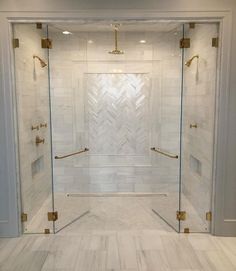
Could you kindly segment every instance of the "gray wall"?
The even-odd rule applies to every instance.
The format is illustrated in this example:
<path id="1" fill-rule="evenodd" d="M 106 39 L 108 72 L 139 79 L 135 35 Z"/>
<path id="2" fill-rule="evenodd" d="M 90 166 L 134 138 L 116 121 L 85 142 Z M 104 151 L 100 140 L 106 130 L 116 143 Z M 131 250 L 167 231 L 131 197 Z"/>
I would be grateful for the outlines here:
<path id="1" fill-rule="evenodd" d="M 92 9 L 96 8 L 101 9 L 124 8 L 137 9 L 155 9 L 161 11 L 200 11 L 233 10 L 232 47 L 230 81 L 230 97 L 228 111 L 228 128 L 224 132 L 227 145 L 227 166 L 225 174 L 226 178 L 222 178 L 221 183 L 217 183 L 217 195 L 219 195 L 217 206 L 220 210 L 216 220 L 215 231 L 218 234 L 227 235 L 232 234 L 236 235 L 236 168 L 235 164 L 236 160 L 236 78 L 236 15 L 236 0 L 200 0 L 196 1 L 182 0 L 136 0 L 130 1 L 124 0 L 120 1 L 114 0 L 79 0 L 43 0 L 39 1 L 25 0 L 0 0 L 0 11 L 42 11 L 46 12 L 51 11 L 72 11 L 84 9 Z M 1 110 L 0 121 L 0 153 L 0 175 L 1 179 L 0 184 L 0 214 L 4 217 L 0 217 L 0 221 L 10 214 L 10 218 L 15 215 L 10 208 L 11 201 L 9 201 L 9 197 L 15 195 L 14 186 L 5 187 L 4 180 L 8 178 L 3 174 L 11 174 L 11 170 L 6 168 L 5 164 L 6 160 L 5 156 L 7 144 L 7 136 L 4 134 L 5 120 L 11 121 L 10 117 L 4 116 Z M 1 96 L 0 103 L 1 108 L 4 108 L 4 97 Z M 15 226 L 9 230 L 9 234 L 15 231 Z M 9 202 L 8 209 L 6 209 L 7 202 Z M 5 84 L 1 80 L 0 84 Z M 1 45 L 0 49 L 4 46 L 6 45 Z M 118 9 L 116 14 L 119 15 Z"/>

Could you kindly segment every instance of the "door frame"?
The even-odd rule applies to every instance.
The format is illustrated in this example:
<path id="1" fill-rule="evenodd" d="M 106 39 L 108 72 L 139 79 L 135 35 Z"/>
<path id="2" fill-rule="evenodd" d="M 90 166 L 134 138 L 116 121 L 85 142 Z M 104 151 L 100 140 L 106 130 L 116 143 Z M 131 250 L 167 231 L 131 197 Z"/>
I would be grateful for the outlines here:
<path id="1" fill-rule="evenodd" d="M 229 77 L 230 71 L 232 12 L 230 11 L 181 11 L 175 12 L 171 11 L 161 12 L 157 10 L 85 10 L 80 12 L 16 12 L 0 12 L 0 23 L 1 27 L 0 38 L 1 41 L 0 46 L 1 61 L 0 66 L 0 95 L 2 98 L 0 102 L 0 129 L 4 132 L 0 138 L 1 152 L 0 158 L 3 162 L 2 173 L 1 177 L 4 178 L 4 183 L 7 193 L 5 194 L 8 213 L 6 219 L 0 221 L 0 231 L 3 236 L 19 236 L 22 232 L 20 217 L 21 212 L 19 162 L 18 155 L 18 139 L 16 111 L 15 82 L 13 49 L 12 44 L 12 23 L 31 23 L 40 22 L 45 23 L 56 22 L 75 22 L 79 20 L 121 20 L 128 19 L 145 20 L 149 19 L 175 21 L 186 23 L 191 22 L 218 22 L 220 27 L 219 34 L 221 43 L 218 52 L 217 81 L 215 115 L 215 141 L 213 171 L 212 210 L 214 218 L 212 222 L 211 233 L 219 236 L 222 232 L 223 223 L 225 223 L 224 214 L 224 196 L 221 194 L 224 189 L 224 182 L 221 180 L 226 180 L 227 160 L 227 138 L 224 133 L 228 128 L 228 114 L 227 110 L 229 102 Z M 229 224 L 229 231 L 235 232 L 233 223 Z"/>

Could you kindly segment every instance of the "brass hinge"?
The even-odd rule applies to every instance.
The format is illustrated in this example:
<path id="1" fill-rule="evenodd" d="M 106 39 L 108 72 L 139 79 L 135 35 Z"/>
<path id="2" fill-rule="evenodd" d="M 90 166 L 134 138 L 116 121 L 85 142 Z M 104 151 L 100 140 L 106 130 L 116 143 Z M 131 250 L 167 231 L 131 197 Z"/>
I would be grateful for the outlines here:
<path id="1" fill-rule="evenodd" d="M 206 212 L 206 220 L 208 221 L 212 221 L 212 212 L 210 211 L 208 212 Z"/>
<path id="2" fill-rule="evenodd" d="M 190 48 L 190 38 L 184 38 L 180 40 L 180 48 Z"/>
<path id="3" fill-rule="evenodd" d="M 52 40 L 51 40 L 47 38 L 43 38 L 45 39 L 41 39 L 41 47 L 44 48 L 48 49 L 52 49 Z"/>
<path id="4" fill-rule="evenodd" d="M 50 229 L 45 229 L 44 232 L 44 234 L 50 234 Z"/>
<path id="5" fill-rule="evenodd" d="M 48 212 L 48 221 L 56 221 L 58 218 L 58 212 L 57 211 L 55 212 Z"/>
<path id="6" fill-rule="evenodd" d="M 184 228 L 184 233 L 190 233 L 190 229 L 188 228 Z"/>
<path id="7" fill-rule="evenodd" d="M 177 211 L 176 214 L 176 219 L 180 221 L 186 220 L 186 212 L 184 211 Z"/>
<path id="8" fill-rule="evenodd" d="M 189 24 L 189 28 L 192 29 L 196 28 L 195 27 L 195 23 L 194 22 L 190 22 Z"/>
<path id="9" fill-rule="evenodd" d="M 26 213 L 22 213 L 21 216 L 21 222 L 26 222 L 27 220 L 27 214 Z"/>
<path id="10" fill-rule="evenodd" d="M 36 23 L 36 28 L 38 29 L 42 29 L 42 23 Z"/>
<path id="11" fill-rule="evenodd" d="M 219 46 L 219 39 L 217 36 L 216 38 L 212 38 L 212 47 L 214 47 L 218 48 Z"/>
<path id="12" fill-rule="evenodd" d="M 19 48 L 19 39 L 15 38 L 13 40 L 13 48 Z"/>

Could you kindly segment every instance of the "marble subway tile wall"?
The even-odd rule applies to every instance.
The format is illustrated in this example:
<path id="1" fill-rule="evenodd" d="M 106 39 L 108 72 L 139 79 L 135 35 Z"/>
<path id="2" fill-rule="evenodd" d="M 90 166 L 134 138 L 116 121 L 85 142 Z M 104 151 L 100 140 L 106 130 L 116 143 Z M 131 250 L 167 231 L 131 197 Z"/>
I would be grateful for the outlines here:
<path id="1" fill-rule="evenodd" d="M 33 55 L 37 55 L 47 63 L 47 50 L 41 48 L 41 38 L 45 38 L 46 33 L 44 29 L 37 29 L 35 24 L 16 24 L 14 27 L 14 37 L 19 39 L 19 48 L 14 49 L 15 57 L 16 91 L 17 101 L 17 107 L 19 147 L 20 168 L 22 211 L 28 215 L 28 220 L 24 225 L 24 230 L 27 231 L 27 226 L 51 193 L 52 186 L 51 171 L 50 131 L 49 116 L 49 101 L 48 72 L 48 67 L 41 68 L 39 60 L 33 59 Z M 45 144 L 35 145 L 36 136 L 45 139 Z M 31 129 L 32 126 L 39 126 L 39 129 Z M 40 124 L 47 124 L 47 127 L 40 127 Z M 43 231 L 43 229 L 38 229 L 38 231 Z M 47 217 L 45 213 L 45 222 Z"/>
<path id="2" fill-rule="evenodd" d="M 217 48 L 212 47 L 212 38 L 218 37 L 218 28 L 216 24 L 196 24 L 194 29 L 189 29 L 187 24 L 185 36 L 191 39 L 191 47 L 186 50 L 185 61 L 195 55 L 199 55 L 199 59 L 194 59 L 191 66 L 184 68 L 184 88 L 183 111 L 183 166 L 182 175 L 183 193 L 193 206 L 201 219 L 205 228 L 201 230 L 209 231 L 209 224 L 206 220 L 206 212 L 211 210 L 212 175 L 213 159 L 214 133 L 215 98 L 216 88 Z M 186 227 L 191 219 L 191 216 L 183 223 L 183 227 Z M 189 207 L 188 203 L 181 207 L 188 212 Z M 190 128 L 190 124 L 197 124 L 197 128 Z M 194 227 L 189 230 L 194 231 Z"/>
<path id="3" fill-rule="evenodd" d="M 77 32 L 70 35 L 64 35 L 56 29 L 50 29 L 50 37 L 53 41 L 53 48 L 50 52 L 51 82 L 53 129 L 53 147 L 54 155 L 70 153 L 85 147 L 91 147 L 89 154 L 68 158 L 54 163 L 55 183 L 55 191 L 62 192 L 157 192 L 176 191 L 178 179 L 178 163 L 170 163 L 150 151 L 150 147 L 162 147 L 174 153 L 179 153 L 179 123 L 178 119 L 180 100 L 180 51 L 179 47 L 180 31 L 168 33 L 156 32 L 134 32 L 120 33 L 119 48 L 125 51 L 124 55 L 112 55 L 107 53 L 114 48 L 114 38 L 112 32 Z M 121 80 L 127 80 L 127 84 L 131 83 L 134 78 L 141 81 L 135 86 L 135 91 L 139 90 L 138 97 L 146 101 L 142 103 L 136 102 L 129 97 L 129 91 L 124 88 L 122 106 L 115 111 L 108 107 L 106 103 L 112 101 L 112 105 L 117 107 L 110 94 L 106 91 L 107 81 L 102 85 L 97 83 L 102 80 L 109 80 L 112 76 Z M 131 130 L 125 118 L 120 124 L 119 135 L 110 127 L 110 122 L 118 126 L 118 120 L 122 120 L 122 113 L 129 109 L 130 123 L 137 123 Z M 100 96 L 100 103 L 96 95 L 100 95 L 103 88 L 105 96 Z M 91 123 L 99 120 L 99 126 Z M 138 41 L 145 39 L 146 43 L 142 44 Z M 109 87 L 117 90 L 114 84 Z M 112 130 L 116 138 L 112 137 Z M 96 116 L 96 120 L 90 116 Z M 141 118 L 139 123 L 137 117 Z M 145 94 L 141 92 L 145 89 Z M 89 165 L 89 175 L 87 170 Z M 140 108 L 136 107 L 139 103 Z M 164 122 L 164 126 L 160 126 Z"/>

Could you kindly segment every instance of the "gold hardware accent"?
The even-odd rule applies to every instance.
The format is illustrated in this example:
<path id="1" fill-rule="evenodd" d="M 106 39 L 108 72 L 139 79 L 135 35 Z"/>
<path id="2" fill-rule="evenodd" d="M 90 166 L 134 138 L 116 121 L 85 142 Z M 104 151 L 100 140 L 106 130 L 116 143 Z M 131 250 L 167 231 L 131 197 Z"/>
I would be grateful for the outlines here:
<path id="1" fill-rule="evenodd" d="M 47 123 L 40 123 L 40 128 L 44 128 L 42 127 L 47 128 Z"/>
<path id="2" fill-rule="evenodd" d="M 189 25 L 190 29 L 194 29 L 195 27 L 195 23 L 194 22 L 190 22 Z"/>
<path id="3" fill-rule="evenodd" d="M 192 62 L 195 58 L 199 59 L 199 55 L 194 55 L 193 57 L 186 62 L 185 63 L 186 66 L 189 67 L 191 66 Z"/>
<path id="4" fill-rule="evenodd" d="M 19 39 L 15 38 L 13 40 L 13 48 L 19 48 Z"/>
<path id="5" fill-rule="evenodd" d="M 178 155 L 172 154 L 157 148 L 157 149 L 154 147 L 153 146 L 150 150 L 164 155 L 165 156 L 172 158 L 178 159 Z"/>
<path id="6" fill-rule="evenodd" d="M 184 233 L 186 233 L 186 234 L 190 233 L 190 229 L 188 228 L 184 228 Z"/>
<path id="7" fill-rule="evenodd" d="M 184 38 L 180 40 L 180 48 L 190 48 L 190 39 L 188 38 Z"/>
<path id="8" fill-rule="evenodd" d="M 54 212 L 48 212 L 48 221 L 56 221 L 58 218 L 58 212 L 56 211 Z"/>
<path id="9" fill-rule="evenodd" d="M 198 127 L 197 124 L 190 124 L 190 128 L 197 128 Z"/>
<path id="10" fill-rule="evenodd" d="M 33 126 L 32 124 L 31 129 L 32 130 L 39 130 L 39 125 Z"/>
<path id="11" fill-rule="evenodd" d="M 37 55 L 33 55 L 33 59 L 35 59 L 35 58 L 39 60 L 40 62 L 40 64 L 42 68 L 47 66 L 46 62 L 38 56 Z"/>
<path id="12" fill-rule="evenodd" d="M 21 216 L 21 222 L 26 222 L 27 220 L 27 214 L 26 213 L 22 213 Z"/>
<path id="13" fill-rule="evenodd" d="M 42 29 L 42 23 L 36 23 L 36 28 L 38 29 Z"/>
<path id="14" fill-rule="evenodd" d="M 206 220 L 208 221 L 212 221 L 212 212 L 210 211 L 206 213 Z"/>
<path id="15" fill-rule="evenodd" d="M 217 36 L 216 38 L 212 38 L 212 47 L 214 47 L 218 48 L 219 46 L 219 39 Z"/>
<path id="16" fill-rule="evenodd" d="M 115 49 L 111 51 L 109 51 L 109 54 L 119 54 L 117 55 L 121 54 L 125 54 L 124 53 L 123 51 L 118 49 L 118 36 L 119 26 L 120 26 L 119 24 L 115 24 L 114 27 L 114 31 L 115 37 L 114 35 L 115 41 Z"/>
<path id="17" fill-rule="evenodd" d="M 45 143 L 45 139 L 42 139 L 38 136 L 36 136 L 36 138 L 35 142 L 37 146 L 42 143 L 44 144 Z"/>
<path id="18" fill-rule="evenodd" d="M 41 39 L 41 47 L 44 48 L 48 49 L 52 49 L 52 40 L 51 40 L 47 38 L 43 38 L 45 39 Z"/>
<path id="19" fill-rule="evenodd" d="M 61 159 L 69 157 L 75 155 L 83 153 L 89 151 L 89 149 L 88 148 L 84 148 L 86 149 L 76 152 L 66 155 L 62 156 L 55 156 L 55 159 Z"/>
<path id="20" fill-rule="evenodd" d="M 177 211 L 176 214 L 176 219 L 180 221 L 182 221 L 186 220 L 186 212 L 184 211 Z"/>
<path id="21" fill-rule="evenodd" d="M 50 234 L 50 229 L 45 229 L 44 232 L 44 234 Z"/>

